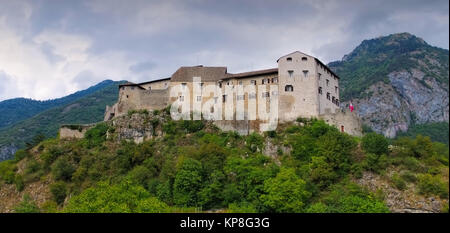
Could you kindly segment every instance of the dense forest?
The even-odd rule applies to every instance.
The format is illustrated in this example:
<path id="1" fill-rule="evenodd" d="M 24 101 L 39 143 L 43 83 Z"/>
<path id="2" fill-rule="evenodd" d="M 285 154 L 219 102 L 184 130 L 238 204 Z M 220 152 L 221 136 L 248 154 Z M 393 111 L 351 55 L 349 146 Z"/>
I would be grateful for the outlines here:
<path id="1" fill-rule="evenodd" d="M 432 142 L 429 137 L 418 136 L 414 138 L 403 137 L 391 142 L 383 136 L 373 133 L 366 133 L 361 139 L 344 133 L 320 120 L 299 118 L 297 122 L 279 126 L 277 130 L 259 134 L 254 133 L 247 136 L 241 136 L 234 132 L 222 132 L 209 122 L 199 121 L 173 121 L 159 122 L 148 117 L 150 125 L 161 125 L 164 134 L 140 144 L 116 140 L 115 129 L 111 124 L 101 123 L 87 132 L 85 138 L 77 140 L 62 140 L 55 138 L 42 141 L 38 138 L 25 149 L 17 152 L 14 160 L 0 162 L 0 191 L 13 187 L 22 197 L 20 203 L 14 206 L 14 212 L 234 212 L 255 213 L 260 212 L 353 213 L 390 213 L 382 190 L 372 191 L 355 182 L 368 172 L 385 177 L 396 190 L 415 190 L 416 195 L 436 197 L 443 200 L 441 212 L 448 212 L 448 146 L 438 142 Z M 49 199 L 38 203 L 29 196 L 27 186 L 34 183 L 41 183 L 50 189 Z M 267 153 L 265 149 L 268 143 L 279 146 L 274 154 Z M 157 115 L 166 113 L 157 111 L 150 113 L 143 111 L 129 114 Z"/>

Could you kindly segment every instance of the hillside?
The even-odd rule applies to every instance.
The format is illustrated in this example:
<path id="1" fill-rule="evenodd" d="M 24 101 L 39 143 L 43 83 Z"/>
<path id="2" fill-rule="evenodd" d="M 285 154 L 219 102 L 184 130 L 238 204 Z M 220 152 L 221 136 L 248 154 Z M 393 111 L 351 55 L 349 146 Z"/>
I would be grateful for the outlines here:
<path id="1" fill-rule="evenodd" d="M 449 51 L 428 45 L 424 40 L 408 33 L 400 33 L 364 41 L 349 54 L 344 56 L 341 61 L 332 62 L 328 65 L 341 77 L 341 93 L 342 105 L 346 106 L 351 100 L 363 122 L 377 132 L 390 137 L 395 137 L 399 131 L 407 131 L 411 125 L 418 125 L 435 122 L 449 122 Z"/>
<path id="2" fill-rule="evenodd" d="M 40 143 L 30 150 L 17 152 L 14 160 L 0 162 L 0 212 L 211 212 L 282 212 L 333 213 L 448 212 L 448 148 L 443 144 L 431 142 L 429 138 L 423 137 L 398 139 L 390 146 L 387 139 L 377 134 L 367 134 L 362 139 L 349 136 L 326 124 L 322 121 L 303 119 L 278 127 L 277 131 L 241 136 L 234 132 L 222 132 L 209 122 L 199 121 L 171 121 L 168 110 L 151 112 L 137 111 L 98 125 L 88 131 L 83 139 L 71 140 L 51 139 Z M 148 138 L 142 144 L 136 144 L 132 141 L 144 135 Z"/>
<path id="3" fill-rule="evenodd" d="M 61 124 L 80 124 L 98 122 L 103 120 L 104 113 L 106 105 L 110 105 L 117 101 L 119 82 L 105 81 L 83 92 L 88 93 L 78 99 L 67 104 L 52 108 L 42 112 L 28 119 L 16 123 L 0 130 L 0 160 L 9 158 L 18 148 L 23 148 L 26 142 L 30 142 L 35 135 L 42 134 L 46 137 L 55 137 Z"/>
<path id="4" fill-rule="evenodd" d="M 79 91 L 75 93 L 61 98 L 50 100 L 41 101 L 37 100 L 22 98 L 18 98 L 6 100 L 0 102 L 0 129 L 14 124 L 15 123 L 29 118 L 48 109 L 60 106 L 66 105 L 83 97 L 99 90 L 112 84 L 114 82 L 111 80 L 105 80 L 85 90 Z"/>

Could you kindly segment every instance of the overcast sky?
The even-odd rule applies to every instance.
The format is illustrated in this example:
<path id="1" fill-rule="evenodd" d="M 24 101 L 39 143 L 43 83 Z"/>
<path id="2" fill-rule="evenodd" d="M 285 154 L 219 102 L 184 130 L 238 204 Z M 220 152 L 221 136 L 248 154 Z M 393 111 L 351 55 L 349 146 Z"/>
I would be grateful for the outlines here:
<path id="1" fill-rule="evenodd" d="M 168 77 L 179 67 L 201 64 L 211 66 L 227 66 L 229 73 L 276 67 L 276 59 L 285 54 L 298 50 L 317 57 L 326 63 L 340 59 L 354 48 L 363 40 L 399 32 L 409 32 L 423 38 L 428 44 L 449 49 L 449 0 L 438 1 L 426 0 L 381 0 L 339 0 L 321 1 L 317 0 L 287 1 L 234 1 L 230 0 L 212 1 L 166 1 L 95 0 L 83 1 L 43 1 L 0 0 L 0 100 L 18 97 L 26 97 L 41 100 L 60 97 L 88 87 L 106 79 L 131 81 L 136 82 Z"/>

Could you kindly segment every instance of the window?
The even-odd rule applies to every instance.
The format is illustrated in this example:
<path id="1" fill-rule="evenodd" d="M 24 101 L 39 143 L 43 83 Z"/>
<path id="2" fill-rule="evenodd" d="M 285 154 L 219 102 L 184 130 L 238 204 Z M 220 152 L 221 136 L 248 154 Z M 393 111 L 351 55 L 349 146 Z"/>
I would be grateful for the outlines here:
<path id="1" fill-rule="evenodd" d="M 335 103 L 335 97 L 333 95 L 332 99 L 332 103 Z"/>
<path id="2" fill-rule="evenodd" d="M 331 93 L 327 92 L 327 99 L 330 100 L 330 94 Z"/>
<path id="3" fill-rule="evenodd" d="M 303 70 L 304 76 L 306 79 L 308 72 L 308 70 Z"/>
<path id="4" fill-rule="evenodd" d="M 262 97 L 270 97 L 270 93 L 268 92 L 263 92 L 262 95 Z"/>
<path id="5" fill-rule="evenodd" d="M 149 86 L 149 90 L 151 90 L 151 86 Z"/>
<path id="6" fill-rule="evenodd" d="M 289 56 L 286 60 L 289 62 L 292 62 L 292 58 L 290 57 Z"/>
<path id="7" fill-rule="evenodd" d="M 265 84 L 265 79 L 262 79 L 261 82 L 263 84 Z"/>
<path id="8" fill-rule="evenodd" d="M 293 92 L 293 86 L 291 85 L 286 85 L 285 87 L 285 91 L 288 92 Z"/>
<path id="9" fill-rule="evenodd" d="M 339 105 L 339 100 L 337 99 L 336 98 L 335 103 L 338 107 Z"/>
<path id="10" fill-rule="evenodd" d="M 276 77 L 272 78 L 272 83 L 278 83 L 278 79 L 279 78 Z"/>
<path id="11" fill-rule="evenodd" d="M 249 93 L 249 99 L 255 99 L 256 97 L 256 93 Z"/>
<path id="12" fill-rule="evenodd" d="M 202 101 L 202 96 L 197 96 L 197 100 L 198 102 Z"/>
<path id="13" fill-rule="evenodd" d="M 182 83 L 182 88 L 184 91 L 186 87 L 186 83 Z"/>
<path id="14" fill-rule="evenodd" d="M 288 70 L 289 77 L 292 78 L 293 76 L 294 71 L 292 70 Z"/>
<path id="15" fill-rule="evenodd" d="M 254 85 L 256 85 L 257 81 L 256 83 L 256 80 L 251 80 L 251 84 Z"/>
<path id="16" fill-rule="evenodd" d="M 238 101 L 241 100 L 245 100 L 245 95 L 237 95 L 237 99 Z"/>
<path id="17" fill-rule="evenodd" d="M 219 88 L 222 88 L 222 82 L 217 83 L 219 84 Z"/>
<path id="18" fill-rule="evenodd" d="M 321 77 L 321 73 L 318 73 L 318 78 L 320 81 Z"/>
<path id="19" fill-rule="evenodd" d="M 339 92 L 338 91 L 338 87 L 336 85 L 335 87 L 335 93 Z"/>
<path id="20" fill-rule="evenodd" d="M 345 126 L 341 125 L 341 132 L 344 132 L 344 127 Z"/>
<path id="21" fill-rule="evenodd" d="M 267 81 L 267 83 L 270 83 L 270 78 L 268 78 Z"/>
<path id="22" fill-rule="evenodd" d="M 228 81 L 227 84 L 228 85 L 232 84 L 232 82 Z"/>
<path id="23" fill-rule="evenodd" d="M 223 96 L 223 102 L 226 102 L 226 99 L 227 95 L 223 95 L 222 98 Z"/>
<path id="24" fill-rule="evenodd" d="M 322 87 L 319 87 L 318 89 L 318 93 L 321 94 L 322 94 Z"/>
<path id="25" fill-rule="evenodd" d="M 180 102 L 184 102 L 184 96 L 179 96 L 179 100 Z"/>
<path id="26" fill-rule="evenodd" d="M 329 81 L 330 80 L 326 79 L 326 85 L 329 86 Z"/>
<path id="27" fill-rule="evenodd" d="M 307 57 L 302 57 L 301 60 L 303 61 L 307 61 Z"/>

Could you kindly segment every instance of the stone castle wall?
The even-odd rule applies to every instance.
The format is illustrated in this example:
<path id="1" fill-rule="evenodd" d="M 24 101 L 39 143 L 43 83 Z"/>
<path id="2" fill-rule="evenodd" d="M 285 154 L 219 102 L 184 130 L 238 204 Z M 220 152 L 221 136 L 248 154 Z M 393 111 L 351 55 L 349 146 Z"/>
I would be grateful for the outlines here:
<path id="1" fill-rule="evenodd" d="M 62 139 L 74 139 L 74 138 L 78 139 L 83 138 L 86 132 L 86 131 L 95 126 L 95 124 L 87 124 L 85 125 L 62 125 L 59 130 L 59 138 Z"/>
<path id="2" fill-rule="evenodd" d="M 335 113 L 332 113 L 329 109 L 325 109 L 325 114 L 323 114 L 319 115 L 319 118 L 324 120 L 327 123 L 336 127 L 342 132 L 344 132 L 354 136 L 362 136 L 362 124 L 361 119 L 357 116 L 356 112 L 351 112 L 348 109 L 335 111 Z"/>

